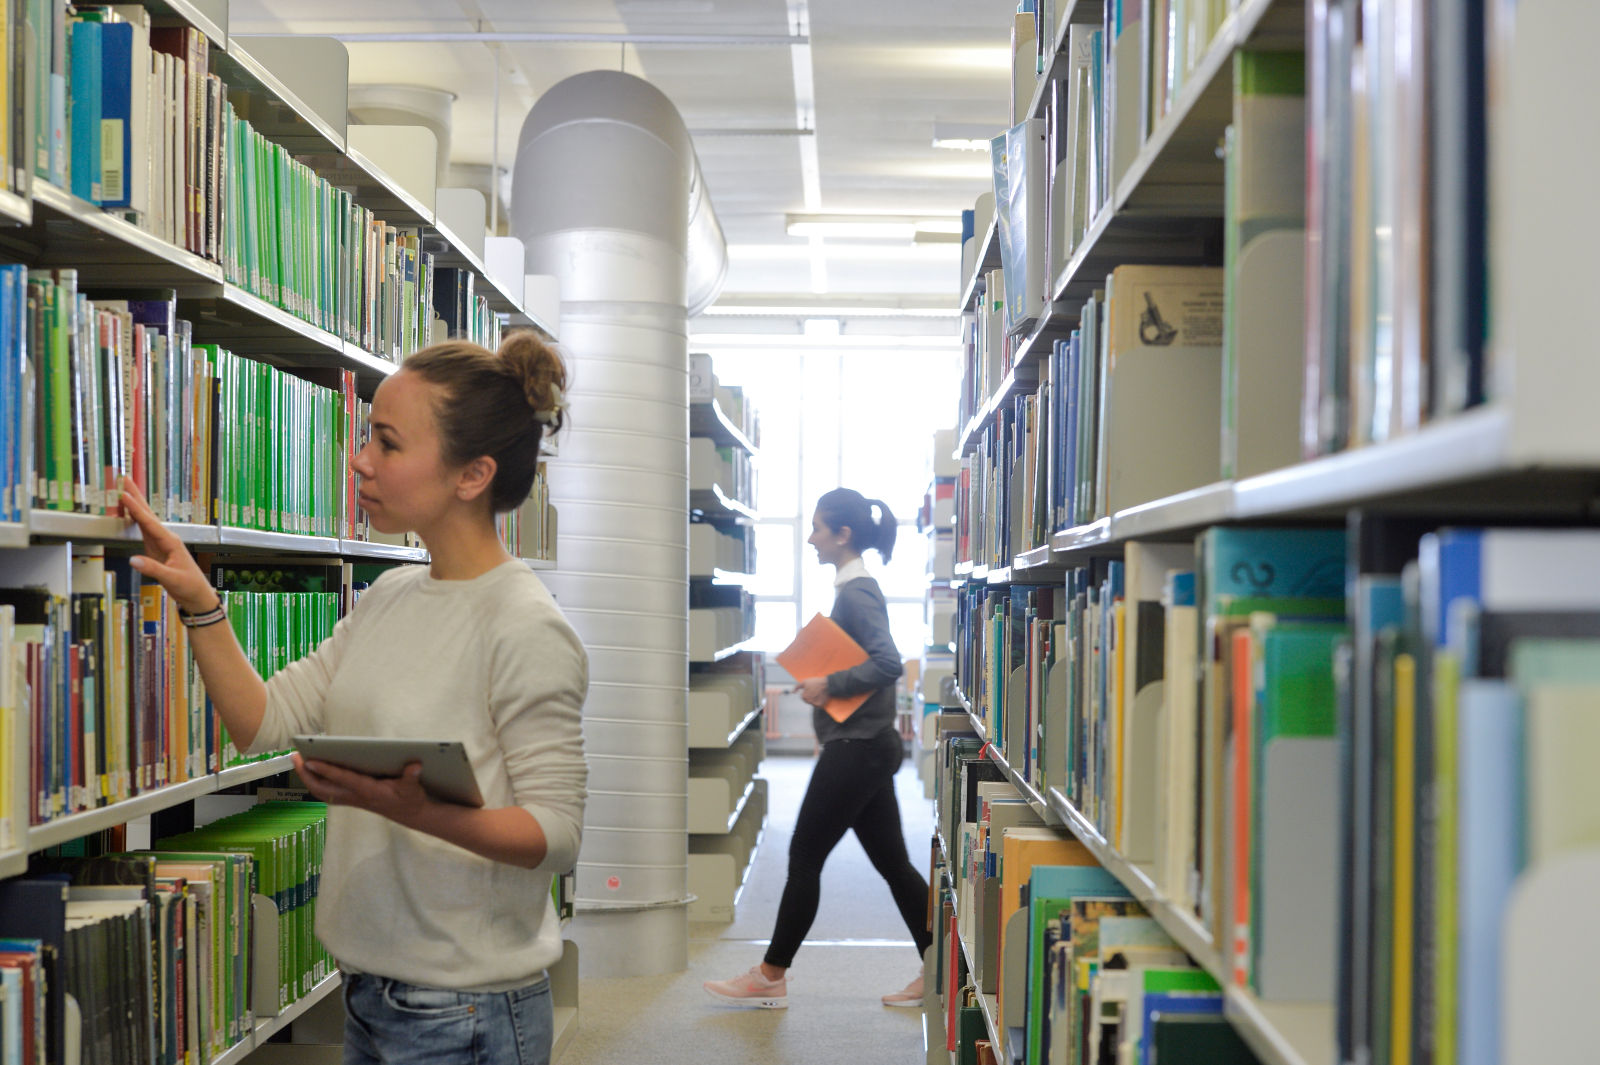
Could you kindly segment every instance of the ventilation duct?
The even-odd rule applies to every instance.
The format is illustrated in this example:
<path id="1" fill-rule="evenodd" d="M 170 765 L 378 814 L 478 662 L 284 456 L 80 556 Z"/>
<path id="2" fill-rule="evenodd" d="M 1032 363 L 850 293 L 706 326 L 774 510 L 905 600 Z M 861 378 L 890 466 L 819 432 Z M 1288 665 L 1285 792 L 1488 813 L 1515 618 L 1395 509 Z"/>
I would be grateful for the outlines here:
<path id="1" fill-rule="evenodd" d="M 551 499 L 561 512 L 560 566 L 545 579 L 589 650 L 590 686 L 584 722 L 590 777 L 584 842 L 577 870 L 577 914 L 572 927 L 588 976 L 644 975 L 678 971 L 687 966 L 687 830 L 688 502 L 687 319 L 715 299 L 726 272 L 725 243 L 683 121 L 673 104 L 649 83 L 625 73 L 595 70 L 566 79 L 543 94 L 521 129 L 512 189 L 513 232 L 525 242 L 527 273 L 556 275 L 561 284 L 561 345 L 571 365 L 572 420 L 550 469 Z"/>

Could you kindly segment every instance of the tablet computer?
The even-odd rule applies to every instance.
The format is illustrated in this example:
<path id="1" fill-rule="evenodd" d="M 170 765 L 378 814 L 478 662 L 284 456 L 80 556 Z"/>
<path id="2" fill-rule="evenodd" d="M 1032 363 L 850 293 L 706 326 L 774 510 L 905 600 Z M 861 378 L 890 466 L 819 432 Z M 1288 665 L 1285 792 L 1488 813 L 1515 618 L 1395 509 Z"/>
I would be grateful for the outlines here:
<path id="1" fill-rule="evenodd" d="M 399 777 L 410 762 L 420 762 L 422 767 L 421 783 L 425 791 L 435 799 L 475 807 L 485 805 L 462 742 L 401 738 L 302 734 L 293 736 L 295 748 L 306 759 L 326 762 L 376 777 Z"/>

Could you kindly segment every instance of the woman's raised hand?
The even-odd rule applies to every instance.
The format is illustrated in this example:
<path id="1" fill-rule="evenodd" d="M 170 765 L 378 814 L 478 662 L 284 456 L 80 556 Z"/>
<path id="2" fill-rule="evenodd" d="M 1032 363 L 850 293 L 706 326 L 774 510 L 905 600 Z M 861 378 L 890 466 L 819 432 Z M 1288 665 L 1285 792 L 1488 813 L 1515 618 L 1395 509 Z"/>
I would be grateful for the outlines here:
<path id="1" fill-rule="evenodd" d="M 217 605 L 218 596 L 183 542 L 156 518 L 148 503 L 131 479 L 124 477 L 121 481 L 121 499 L 127 514 L 139 527 L 143 537 L 146 554 L 132 557 L 131 564 L 136 570 L 160 583 L 186 613 L 197 614 L 209 611 Z"/>

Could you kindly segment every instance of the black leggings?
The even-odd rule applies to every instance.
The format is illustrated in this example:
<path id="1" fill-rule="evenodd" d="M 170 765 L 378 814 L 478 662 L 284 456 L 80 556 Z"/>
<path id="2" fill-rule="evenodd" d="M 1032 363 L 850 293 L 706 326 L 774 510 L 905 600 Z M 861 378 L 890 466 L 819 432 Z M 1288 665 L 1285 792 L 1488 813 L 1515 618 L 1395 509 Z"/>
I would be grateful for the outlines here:
<path id="1" fill-rule="evenodd" d="M 891 728 L 870 739 L 829 741 L 821 750 L 799 812 L 790 847 L 788 877 L 781 900 L 773 936 L 764 960 L 768 965 L 789 968 L 817 913 L 820 889 L 820 875 L 826 859 L 848 829 L 853 829 L 872 863 L 889 886 L 902 917 L 921 954 L 932 944 L 927 922 L 928 885 L 907 855 L 893 779 L 903 755 L 901 738 Z"/>

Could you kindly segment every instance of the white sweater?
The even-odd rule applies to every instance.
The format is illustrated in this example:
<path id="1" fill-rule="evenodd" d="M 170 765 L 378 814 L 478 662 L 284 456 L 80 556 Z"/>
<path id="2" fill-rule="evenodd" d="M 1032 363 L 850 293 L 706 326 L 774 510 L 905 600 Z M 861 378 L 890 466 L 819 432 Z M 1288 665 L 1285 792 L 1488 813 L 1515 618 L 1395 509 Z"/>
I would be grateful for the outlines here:
<path id="1" fill-rule="evenodd" d="M 535 871 L 495 862 L 363 810 L 341 806 L 330 807 L 315 931 L 342 968 L 426 986 L 485 991 L 506 990 L 529 982 L 562 956 L 559 920 L 549 903 L 552 875 L 574 867 L 580 841 L 587 774 L 582 745 L 581 710 L 588 684 L 586 654 L 576 634 L 536 575 L 521 562 L 510 561 L 470 581 L 435 580 L 425 565 L 395 568 L 377 580 L 319 649 L 270 678 L 265 715 L 251 751 L 286 749 L 297 732 L 463 740 L 488 809 L 517 805 L 534 815 L 549 842 L 548 855 Z"/>

